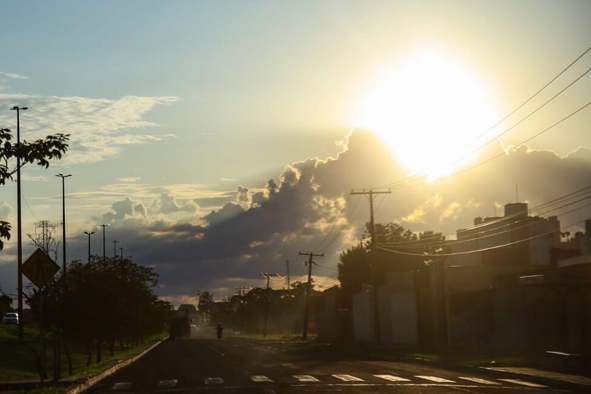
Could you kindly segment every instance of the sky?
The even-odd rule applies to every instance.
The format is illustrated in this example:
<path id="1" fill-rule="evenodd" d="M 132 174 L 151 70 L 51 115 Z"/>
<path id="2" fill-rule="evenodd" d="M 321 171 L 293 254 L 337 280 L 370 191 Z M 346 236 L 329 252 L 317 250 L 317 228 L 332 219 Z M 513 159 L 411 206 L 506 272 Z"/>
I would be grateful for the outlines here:
<path id="1" fill-rule="evenodd" d="M 72 174 L 66 181 L 68 258 L 86 260 L 88 238 L 83 231 L 97 231 L 91 238 L 92 253 L 103 254 L 99 224 L 106 224 L 107 252 L 112 256 L 114 239 L 134 261 L 153 267 L 161 276 L 160 295 L 174 303 L 193 302 L 199 291 L 211 291 L 218 298 L 235 293 L 234 287 L 263 285 L 262 271 L 285 275 L 285 260 L 291 260 L 292 280 L 302 280 L 306 270 L 297 252 L 324 252 L 314 277 L 321 289 L 335 283 L 339 252 L 357 243 L 370 210 L 366 198 L 348 195 L 351 190 L 391 185 L 393 193 L 377 200 L 377 222 L 394 221 L 413 231 L 433 230 L 452 236 L 457 229 L 471 227 L 474 217 L 501 214 L 504 203 L 515 201 L 518 183 L 520 200 L 534 206 L 586 186 L 591 174 L 591 107 L 522 145 L 527 140 L 590 101 L 591 75 L 586 75 L 526 120 L 520 121 L 591 68 L 589 52 L 530 102 L 495 128 L 491 127 L 529 98 L 591 46 L 589 1 L 352 1 L 130 1 L 116 1 L 7 1 L 0 3 L 0 127 L 17 129 L 13 105 L 29 106 L 21 115 L 21 136 L 28 141 L 59 132 L 71 134 L 70 147 L 63 159 L 46 169 L 30 166 L 23 169 L 23 234 L 33 234 L 38 220 L 52 221 L 61 240 L 61 183 L 57 173 Z M 13 294 L 16 281 L 16 234 L 0 253 L 0 290 Z M 0 188 L 0 219 L 16 223 L 16 185 L 12 182 Z M 591 216 L 591 211 L 583 209 L 559 218 L 564 227 L 571 224 Z M 426 175 L 417 181 L 398 183 L 416 172 Z M 34 249 L 25 235 L 25 259 Z M 271 285 L 283 287 L 283 278 L 276 278 Z M 478 166 L 500 152 L 506 154 Z"/>

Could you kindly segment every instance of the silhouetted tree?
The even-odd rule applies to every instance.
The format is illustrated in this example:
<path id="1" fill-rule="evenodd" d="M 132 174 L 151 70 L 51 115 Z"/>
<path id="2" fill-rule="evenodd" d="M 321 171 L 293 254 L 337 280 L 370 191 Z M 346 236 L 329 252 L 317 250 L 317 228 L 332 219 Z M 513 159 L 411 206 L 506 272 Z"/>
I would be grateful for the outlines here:
<path id="1" fill-rule="evenodd" d="M 67 151 L 68 145 L 69 135 L 58 133 L 33 142 L 22 141 L 18 144 L 12 142 L 13 136 L 10 129 L 0 128 L 0 185 L 4 185 L 17 171 L 16 161 L 12 165 L 13 159 L 20 158 L 21 169 L 25 164 L 34 163 L 47 168 L 50 160 L 57 159 L 61 159 L 62 155 Z M 3 247 L 2 239 L 10 239 L 10 232 L 11 228 L 10 223 L 4 221 L 0 221 L 0 251 Z"/>
<path id="2" fill-rule="evenodd" d="M 341 284 L 342 294 L 342 299 L 350 299 L 351 294 L 359 292 L 362 284 L 384 283 L 388 272 L 403 271 L 415 271 L 424 272 L 428 270 L 433 259 L 420 256 L 414 256 L 392 253 L 372 245 L 369 238 L 369 223 L 360 242 L 356 245 L 342 252 L 338 266 L 338 278 Z M 402 251 L 407 253 L 418 254 L 426 253 L 431 254 L 436 254 L 444 251 L 443 244 L 445 238 L 442 234 L 429 231 L 417 234 L 395 223 L 375 224 L 376 245 L 384 245 L 389 249 Z"/>

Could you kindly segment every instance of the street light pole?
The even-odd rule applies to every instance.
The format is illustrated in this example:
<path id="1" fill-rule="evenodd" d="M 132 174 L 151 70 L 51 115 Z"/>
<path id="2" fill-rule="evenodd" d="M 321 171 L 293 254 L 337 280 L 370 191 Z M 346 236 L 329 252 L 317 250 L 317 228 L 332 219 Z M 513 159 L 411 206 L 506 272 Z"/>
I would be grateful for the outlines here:
<path id="1" fill-rule="evenodd" d="M 105 240 L 105 227 L 109 226 L 109 224 L 101 224 L 98 226 L 102 227 L 103 245 L 103 263 L 106 262 L 106 257 Z"/>
<path id="2" fill-rule="evenodd" d="M 23 300 L 22 277 L 22 224 L 21 201 L 21 178 L 20 169 L 21 165 L 20 160 L 20 152 L 16 154 L 17 164 L 17 228 L 18 226 L 17 235 L 17 271 L 18 279 L 17 284 L 18 290 L 18 313 L 19 317 L 18 334 L 19 341 L 23 341 Z M 17 147 L 20 147 L 20 111 L 29 109 L 26 107 L 21 107 L 15 106 L 10 110 L 15 110 L 17 114 Z"/>
<path id="3" fill-rule="evenodd" d="M 88 235 L 88 264 L 90 264 L 91 260 L 91 235 L 95 233 L 94 231 L 90 232 L 86 232 L 86 231 L 83 233 Z"/>
<path id="4" fill-rule="evenodd" d="M 120 247 L 118 248 L 120 251 L 120 258 L 123 259 L 123 250 L 127 249 L 124 247 Z"/>
<path id="5" fill-rule="evenodd" d="M 121 243 L 115 240 L 111 241 L 110 242 L 114 244 L 114 258 L 118 257 L 117 256 L 117 244 L 119 243 Z"/>
<path id="6" fill-rule="evenodd" d="M 55 175 L 62 179 L 62 215 L 63 235 L 62 233 L 63 238 L 62 242 L 63 250 L 63 267 L 62 265 L 63 273 L 63 280 L 65 284 L 67 270 L 66 263 L 66 226 L 65 203 L 65 178 L 73 176 L 70 174 L 66 175 L 62 174 Z"/>

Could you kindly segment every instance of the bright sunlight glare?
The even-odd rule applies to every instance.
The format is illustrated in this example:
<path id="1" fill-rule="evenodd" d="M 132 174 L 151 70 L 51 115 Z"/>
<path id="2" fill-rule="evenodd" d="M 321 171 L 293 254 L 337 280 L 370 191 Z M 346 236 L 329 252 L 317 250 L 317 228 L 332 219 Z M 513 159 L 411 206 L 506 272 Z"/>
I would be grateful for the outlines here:
<path id="1" fill-rule="evenodd" d="M 496 113 L 488 92 L 480 81 L 471 74 L 467 69 L 445 57 L 438 52 L 430 50 L 418 53 L 403 65 L 378 78 L 377 82 L 362 99 L 357 124 L 361 127 L 370 129 L 378 133 L 402 165 L 412 173 L 426 175 L 429 181 L 451 174 L 457 168 L 475 159 L 476 155 L 462 159 L 483 142 L 481 137 L 496 120 Z"/>

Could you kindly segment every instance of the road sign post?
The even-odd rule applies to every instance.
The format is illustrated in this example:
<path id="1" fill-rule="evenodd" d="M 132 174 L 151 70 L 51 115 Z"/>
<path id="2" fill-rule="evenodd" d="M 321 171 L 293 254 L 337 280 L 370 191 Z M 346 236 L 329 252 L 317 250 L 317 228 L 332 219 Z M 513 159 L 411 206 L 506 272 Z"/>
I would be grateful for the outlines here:
<path id="1" fill-rule="evenodd" d="M 45 347 L 44 332 L 43 309 L 44 299 L 43 288 L 46 283 L 59 271 L 59 267 L 42 249 L 38 248 L 23 264 L 21 268 L 22 273 L 36 286 L 38 287 L 39 305 L 40 335 L 40 350 L 41 388 L 44 384 L 45 374 Z"/>

